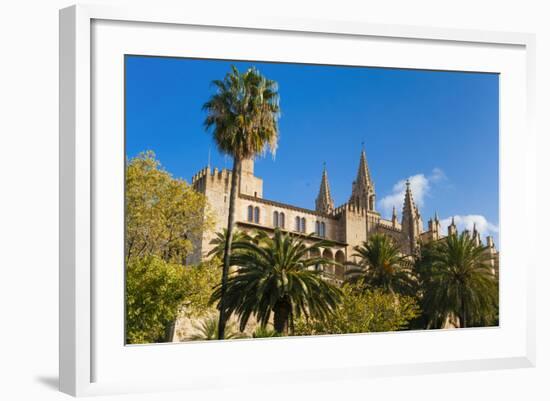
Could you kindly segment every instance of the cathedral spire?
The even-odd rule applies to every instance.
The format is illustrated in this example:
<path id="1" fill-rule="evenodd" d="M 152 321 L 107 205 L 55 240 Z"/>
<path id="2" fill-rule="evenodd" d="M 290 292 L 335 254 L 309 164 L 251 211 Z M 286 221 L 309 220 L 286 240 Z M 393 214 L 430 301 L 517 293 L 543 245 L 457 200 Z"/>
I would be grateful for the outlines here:
<path id="1" fill-rule="evenodd" d="M 407 178 L 406 182 L 406 186 L 404 202 L 403 209 L 403 216 L 408 215 L 415 216 L 416 214 L 416 206 L 414 202 L 412 192 L 410 188 L 410 182 Z"/>
<path id="2" fill-rule="evenodd" d="M 374 184 L 372 181 L 366 157 L 366 153 L 363 144 L 363 148 L 361 152 L 357 176 L 352 186 L 352 193 L 349 202 L 355 205 L 359 208 L 363 208 L 367 210 L 375 210 L 375 193 Z"/>
<path id="3" fill-rule="evenodd" d="M 374 187 L 371 179 L 370 172 L 367 161 L 366 157 L 366 153 L 363 145 L 361 153 L 359 166 L 356 180 L 356 184 L 359 183 L 365 187 L 371 186 Z"/>
<path id="4" fill-rule="evenodd" d="M 479 231 L 477 229 L 475 221 L 473 224 L 473 229 L 472 236 L 475 246 L 480 246 L 481 244 L 481 236 Z"/>
<path id="5" fill-rule="evenodd" d="M 320 186 L 319 193 L 316 199 L 316 211 L 324 213 L 331 213 L 334 209 L 334 204 L 333 200 L 331 196 L 327 172 L 326 168 L 326 164 L 324 162 L 322 177 Z"/>
<path id="6" fill-rule="evenodd" d="M 421 232 L 421 219 L 419 211 L 414 202 L 409 180 L 407 178 L 402 217 L 402 231 L 408 239 L 409 250 L 411 254 L 415 252 L 417 244 L 417 240 Z"/>

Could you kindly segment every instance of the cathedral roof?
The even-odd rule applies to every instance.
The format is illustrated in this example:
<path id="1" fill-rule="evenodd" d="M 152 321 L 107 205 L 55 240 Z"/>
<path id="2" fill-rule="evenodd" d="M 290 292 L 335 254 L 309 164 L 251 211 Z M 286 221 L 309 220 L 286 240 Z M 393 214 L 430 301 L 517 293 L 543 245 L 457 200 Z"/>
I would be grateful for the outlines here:
<path id="1" fill-rule="evenodd" d="M 296 206 L 289 204 L 267 199 L 263 198 L 253 197 L 255 196 L 247 195 L 242 193 L 237 196 L 242 199 L 265 204 L 299 212 L 314 215 L 331 219 L 338 219 L 331 214 L 321 212 Z"/>

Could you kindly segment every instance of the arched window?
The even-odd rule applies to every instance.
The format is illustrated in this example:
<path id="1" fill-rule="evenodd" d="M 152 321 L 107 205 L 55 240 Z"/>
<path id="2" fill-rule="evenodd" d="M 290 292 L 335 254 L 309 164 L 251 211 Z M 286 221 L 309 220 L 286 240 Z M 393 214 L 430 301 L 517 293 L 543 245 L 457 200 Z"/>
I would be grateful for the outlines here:
<path id="1" fill-rule="evenodd" d="M 301 220 L 301 232 L 305 233 L 306 231 L 306 219 L 302 217 Z"/>
<path id="2" fill-rule="evenodd" d="M 325 232 L 326 227 L 324 222 L 321 222 L 320 229 L 320 236 L 324 238 L 326 235 L 326 230 Z"/>
<path id="3" fill-rule="evenodd" d="M 297 216 L 295 220 L 295 230 L 299 232 L 301 228 L 300 221 L 300 217 Z"/>
<path id="4" fill-rule="evenodd" d="M 320 228 L 320 224 L 319 221 L 316 221 L 315 226 L 315 231 L 316 235 L 320 236 L 321 234 Z"/>
<path id="5" fill-rule="evenodd" d="M 248 207 L 248 213 L 247 217 L 248 221 L 252 222 L 253 220 L 253 207 L 254 206 L 250 205 Z"/>
<path id="6" fill-rule="evenodd" d="M 254 221 L 255 223 L 259 223 L 260 219 L 260 211 L 259 207 L 255 207 L 254 210 Z"/>
<path id="7" fill-rule="evenodd" d="M 273 226 L 275 227 L 279 227 L 279 213 L 276 211 L 274 211 L 273 214 Z"/>
<path id="8" fill-rule="evenodd" d="M 285 215 L 282 211 L 279 215 L 279 221 L 280 227 L 284 229 L 285 227 Z"/>

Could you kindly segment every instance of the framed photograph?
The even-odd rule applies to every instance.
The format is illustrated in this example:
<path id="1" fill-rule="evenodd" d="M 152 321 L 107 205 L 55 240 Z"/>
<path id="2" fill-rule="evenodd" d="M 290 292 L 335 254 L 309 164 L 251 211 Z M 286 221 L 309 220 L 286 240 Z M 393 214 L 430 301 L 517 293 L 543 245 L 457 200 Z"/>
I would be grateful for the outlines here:
<path id="1" fill-rule="evenodd" d="M 528 236 L 536 224 L 534 134 L 531 126 L 534 79 L 534 37 L 528 34 L 377 25 L 365 23 L 264 18 L 241 20 L 186 14 L 185 10 L 117 9 L 101 6 L 74 6 L 60 11 L 60 391 L 78 395 L 195 389 L 272 381 L 358 379 L 378 376 L 534 366 L 534 245 Z"/>

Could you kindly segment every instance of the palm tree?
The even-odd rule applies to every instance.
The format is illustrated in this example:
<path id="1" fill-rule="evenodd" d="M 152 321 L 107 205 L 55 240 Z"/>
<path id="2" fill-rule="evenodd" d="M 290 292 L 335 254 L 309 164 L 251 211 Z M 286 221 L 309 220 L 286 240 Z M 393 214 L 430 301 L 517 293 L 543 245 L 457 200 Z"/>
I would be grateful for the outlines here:
<path id="1" fill-rule="evenodd" d="M 232 66 L 231 70 L 223 80 L 213 80 L 217 92 L 203 105 L 203 109 L 208 113 L 204 123 L 206 130 L 213 128 L 213 137 L 219 151 L 233 158 L 233 168 L 232 172 L 227 229 L 226 243 L 224 251 L 221 290 L 221 304 L 219 322 L 219 335 L 222 340 L 224 333 L 225 318 L 223 305 L 225 301 L 224 297 L 228 274 L 235 215 L 235 206 L 242 161 L 256 156 L 263 153 L 268 149 L 275 153 L 278 137 L 278 127 L 277 122 L 279 111 L 277 86 L 275 82 L 264 77 L 254 67 L 241 74 L 236 67 Z"/>
<path id="2" fill-rule="evenodd" d="M 437 248 L 435 252 L 431 252 L 430 256 L 432 263 L 430 271 L 431 278 L 424 283 L 423 304 L 431 319 L 440 322 L 450 315 L 458 316 L 460 321 L 460 327 L 465 327 L 473 322 L 485 322 L 492 316 L 496 316 L 496 310 L 498 299 L 498 283 L 492 272 L 490 262 L 492 257 L 484 246 L 479 246 L 467 232 L 459 235 L 451 235 L 445 238 Z"/>
<path id="3" fill-rule="evenodd" d="M 382 234 L 374 234 L 366 241 L 361 245 L 354 247 L 355 252 L 352 256 L 358 258 L 359 262 L 350 264 L 346 273 L 346 281 L 353 283 L 362 280 L 366 286 L 380 288 L 390 293 L 400 293 L 411 295 L 414 291 L 414 279 L 411 271 L 408 267 L 409 263 L 405 256 L 403 256 L 399 248 L 389 236 Z"/>
<path id="4" fill-rule="evenodd" d="M 334 263 L 322 257 L 310 257 L 310 255 L 319 253 L 319 248 L 333 245 L 328 241 L 319 241 L 310 246 L 306 245 L 304 241 L 293 235 L 276 229 L 272 238 L 264 232 L 259 232 L 254 241 L 234 242 L 235 253 L 231 263 L 239 268 L 230 276 L 227 282 L 226 301 L 223 306 L 227 315 L 234 313 L 239 316 L 241 331 L 245 327 L 251 315 L 255 315 L 261 326 L 266 327 L 273 313 L 273 325 L 276 332 L 284 335 L 288 334 L 289 324 L 292 335 L 294 317 L 309 316 L 319 319 L 326 319 L 332 314 L 340 299 L 341 291 L 333 285 L 323 280 L 320 272 L 310 268 L 319 264 Z M 218 301 L 218 308 L 221 308 L 221 287 L 213 292 L 212 301 Z M 311 234 L 308 239 L 313 241 Z"/>
<path id="5" fill-rule="evenodd" d="M 192 340 L 214 340 L 218 339 L 218 320 L 215 315 L 211 315 L 199 324 L 194 326 L 199 332 L 193 335 L 188 339 Z M 246 338 L 246 336 L 235 329 L 234 325 L 230 324 L 231 325 L 227 325 L 224 339 L 235 339 Z"/>
<path id="6" fill-rule="evenodd" d="M 221 232 L 217 232 L 214 238 L 210 241 L 210 245 L 213 245 L 213 247 L 210 251 L 207 256 L 212 257 L 214 256 L 220 258 L 220 260 L 224 260 L 223 259 L 227 237 L 227 229 L 224 228 Z M 232 238 L 232 243 L 239 242 L 244 240 L 251 239 L 244 231 L 234 230 Z"/>

